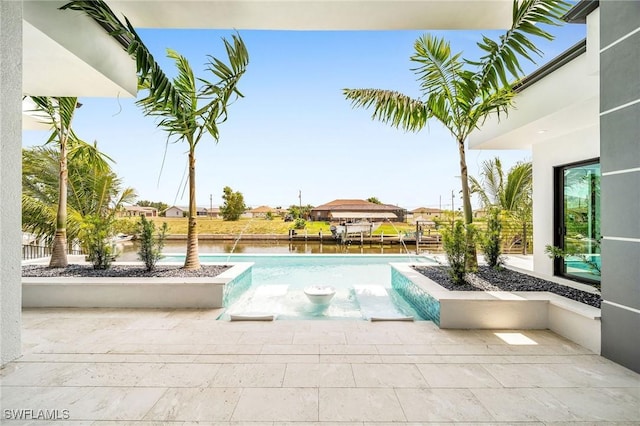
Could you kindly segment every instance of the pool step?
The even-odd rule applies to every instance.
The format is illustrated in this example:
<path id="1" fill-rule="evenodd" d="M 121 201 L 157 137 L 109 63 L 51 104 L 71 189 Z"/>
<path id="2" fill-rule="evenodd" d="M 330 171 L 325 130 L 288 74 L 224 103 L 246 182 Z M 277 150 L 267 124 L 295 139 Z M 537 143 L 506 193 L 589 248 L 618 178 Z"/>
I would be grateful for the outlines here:
<path id="1" fill-rule="evenodd" d="M 272 321 L 276 318 L 274 315 L 266 314 L 230 314 L 229 319 L 231 321 Z"/>
<path id="2" fill-rule="evenodd" d="M 354 292 L 360 306 L 363 317 L 371 321 L 412 321 L 415 319 L 411 316 L 408 316 L 400 312 L 391 300 L 384 286 L 380 285 L 374 285 L 362 284 L 360 285 L 354 285 Z"/>
<path id="3" fill-rule="evenodd" d="M 248 291 L 240 300 L 235 303 L 236 307 L 228 312 L 230 321 L 272 321 L 277 318 L 273 313 L 278 313 L 280 310 L 280 302 L 282 297 L 287 294 L 288 289 L 288 285 L 264 285 L 256 288 L 252 291 Z"/>

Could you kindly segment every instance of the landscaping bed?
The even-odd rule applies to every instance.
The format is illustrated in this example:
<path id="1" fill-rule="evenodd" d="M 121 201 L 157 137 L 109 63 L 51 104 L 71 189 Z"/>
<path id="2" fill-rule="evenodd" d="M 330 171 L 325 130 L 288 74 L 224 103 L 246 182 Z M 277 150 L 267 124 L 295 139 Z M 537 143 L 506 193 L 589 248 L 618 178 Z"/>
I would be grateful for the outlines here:
<path id="1" fill-rule="evenodd" d="M 485 266 L 479 266 L 477 272 L 467 275 L 467 283 L 458 286 L 452 282 L 446 267 L 442 266 L 413 266 L 414 269 L 443 287 L 451 291 L 494 291 L 525 292 L 538 291 L 542 292 L 546 291 L 598 308 L 601 304 L 601 295 L 584 291 L 511 270 L 505 268 L 498 270 Z"/>
<path id="2" fill-rule="evenodd" d="M 166 278 L 207 277 L 215 277 L 232 267 L 225 265 L 202 265 L 200 269 L 196 270 L 186 270 L 179 266 L 175 265 L 158 265 L 154 271 L 147 271 L 144 267 L 137 265 L 113 265 L 109 268 L 104 270 L 94 269 L 92 265 L 88 264 L 71 264 L 64 268 L 50 268 L 45 265 L 22 265 L 22 277 L 112 277 L 116 278 L 131 277 L 159 277 Z"/>

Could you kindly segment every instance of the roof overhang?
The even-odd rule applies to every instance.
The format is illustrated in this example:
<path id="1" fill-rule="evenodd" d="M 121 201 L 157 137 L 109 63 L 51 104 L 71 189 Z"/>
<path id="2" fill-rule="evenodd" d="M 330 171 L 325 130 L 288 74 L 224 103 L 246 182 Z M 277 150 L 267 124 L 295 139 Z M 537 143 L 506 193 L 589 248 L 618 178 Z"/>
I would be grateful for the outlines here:
<path id="1" fill-rule="evenodd" d="M 58 10 L 66 1 L 50 0 L 52 1 L 23 1 L 23 91 L 24 95 L 49 96 L 131 97 L 136 96 L 137 86 L 135 62 L 114 39 L 110 36 L 94 21 L 82 13 L 68 10 L 64 11 Z M 27 128 L 39 128 L 37 121 L 26 117 L 23 124 Z"/>
<path id="2" fill-rule="evenodd" d="M 278 30 L 390 30 L 431 29 L 505 29 L 511 24 L 512 0 L 207 0 L 178 0 L 161 2 L 144 0 L 107 0 L 108 5 L 116 12 L 123 14 L 137 27 L 146 28 L 200 28 Z"/>
<path id="3" fill-rule="evenodd" d="M 125 15 L 137 28 L 217 28 L 291 30 L 389 30 L 430 29 L 495 29 L 508 27 L 511 21 L 512 0 L 196 0 L 161 1 L 157 0 L 107 0 L 108 4 L 121 20 Z M 67 0 L 23 0 L 23 94 L 28 95 L 51 96 L 130 97 L 136 96 L 135 62 L 105 30 L 83 13 L 70 10 L 58 10 Z M 28 128 L 42 128 L 27 116 L 22 124 Z"/>
<path id="4" fill-rule="evenodd" d="M 389 212 L 330 212 L 329 216 L 335 219 L 393 219 L 398 218 L 396 214 Z"/>
<path id="5" fill-rule="evenodd" d="M 474 149 L 531 149 L 532 145 L 589 127 L 597 125 L 599 114 L 599 77 L 597 73 L 591 73 L 586 52 L 518 93 L 515 97 L 515 108 L 511 110 L 507 116 L 502 116 L 500 122 L 496 116 L 490 117 L 469 139 L 469 148 Z"/>

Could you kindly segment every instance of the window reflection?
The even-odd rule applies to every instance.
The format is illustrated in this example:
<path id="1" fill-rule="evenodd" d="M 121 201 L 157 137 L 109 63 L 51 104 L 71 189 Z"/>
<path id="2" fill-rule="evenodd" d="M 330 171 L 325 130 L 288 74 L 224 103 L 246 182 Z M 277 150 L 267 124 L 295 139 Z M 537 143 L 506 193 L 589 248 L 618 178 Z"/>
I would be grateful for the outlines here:
<path id="1" fill-rule="evenodd" d="M 560 216 L 563 220 L 560 231 L 562 236 L 561 241 L 562 248 L 571 255 L 561 260 L 561 275 L 580 280 L 600 282 L 600 242 L 601 238 L 600 219 L 600 163 L 591 163 L 564 167 L 562 171 L 562 187 L 563 199 L 562 212 Z"/>

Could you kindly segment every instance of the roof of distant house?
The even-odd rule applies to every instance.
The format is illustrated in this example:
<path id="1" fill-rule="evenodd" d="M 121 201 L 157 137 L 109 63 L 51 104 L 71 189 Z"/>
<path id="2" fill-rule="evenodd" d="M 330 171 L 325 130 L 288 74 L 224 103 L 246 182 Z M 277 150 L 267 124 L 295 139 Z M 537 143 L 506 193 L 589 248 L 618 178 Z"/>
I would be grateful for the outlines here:
<path id="1" fill-rule="evenodd" d="M 149 211 L 158 210 L 154 207 L 148 206 L 144 206 L 132 205 L 130 206 L 123 206 L 123 208 L 127 211 Z"/>
<path id="2" fill-rule="evenodd" d="M 440 213 L 443 211 L 442 210 L 438 208 L 433 208 L 421 207 L 419 208 L 418 208 L 411 210 L 411 213 Z"/>
<path id="3" fill-rule="evenodd" d="M 338 199 L 316 207 L 312 210 L 348 210 L 352 211 L 363 210 L 397 210 L 402 208 L 398 206 L 387 204 L 378 204 L 359 199 Z"/>
<path id="4" fill-rule="evenodd" d="M 277 210 L 273 208 L 265 205 L 250 209 L 249 211 L 253 213 L 266 213 L 275 211 Z"/>

